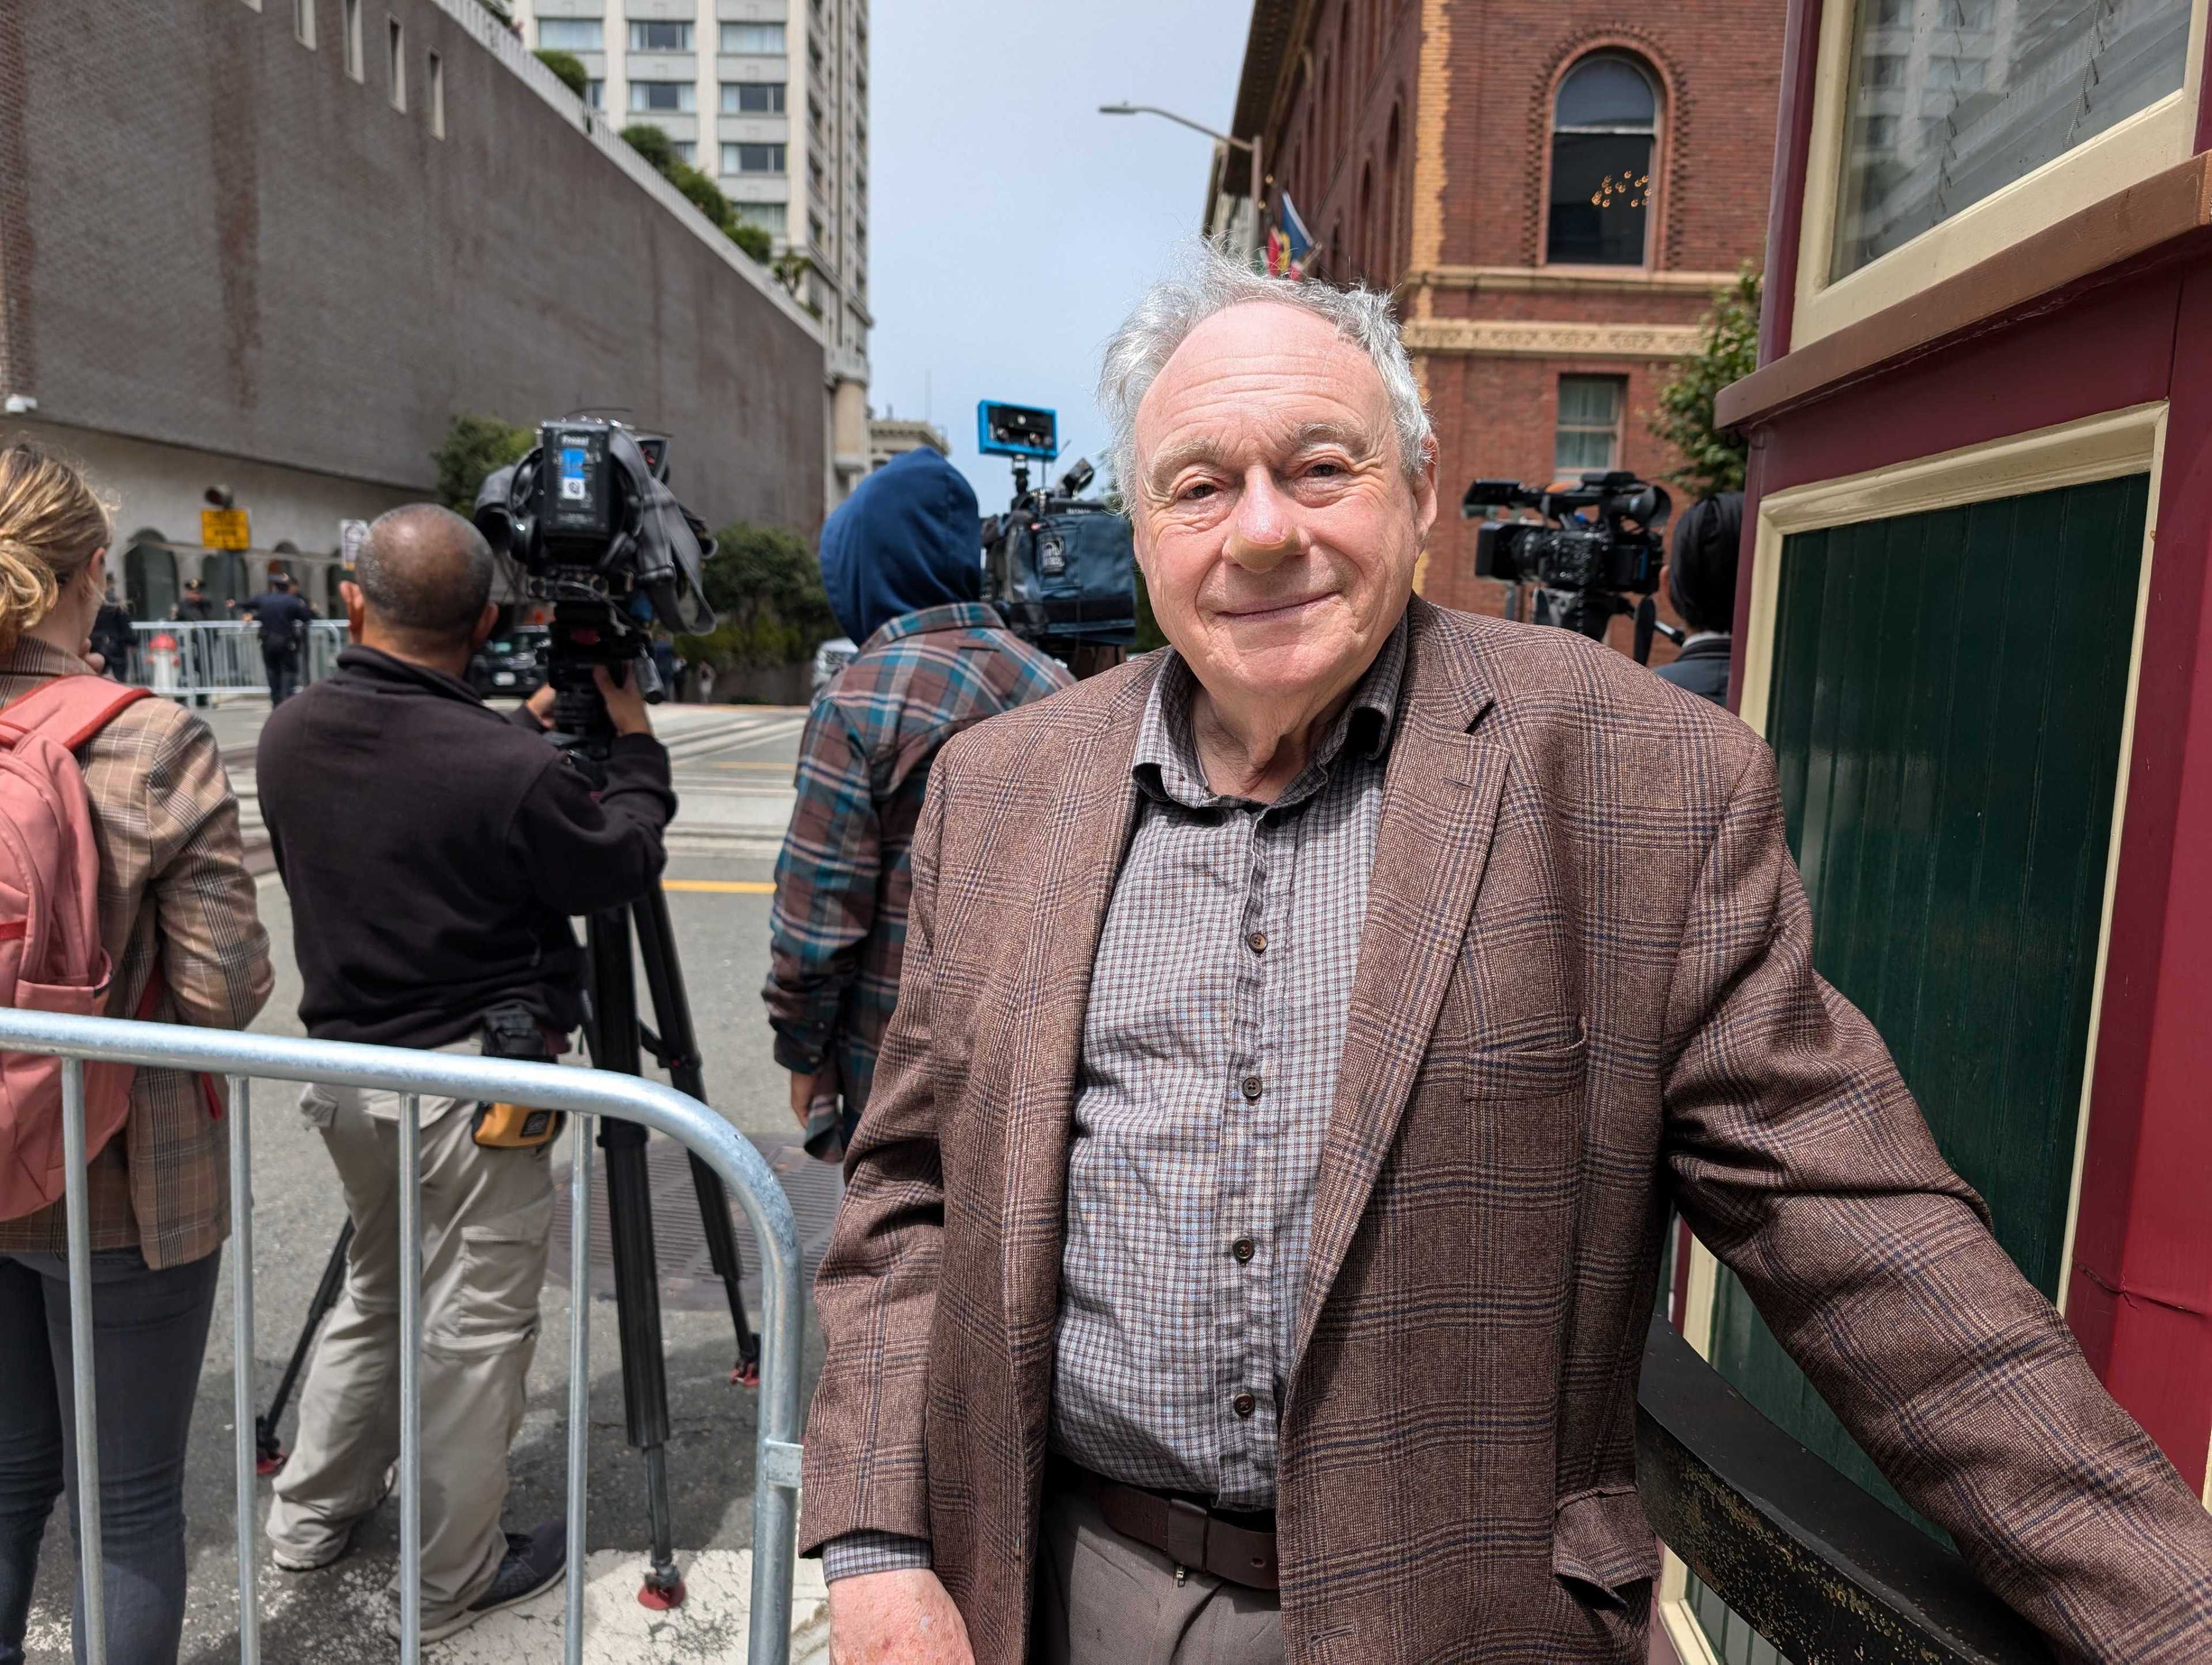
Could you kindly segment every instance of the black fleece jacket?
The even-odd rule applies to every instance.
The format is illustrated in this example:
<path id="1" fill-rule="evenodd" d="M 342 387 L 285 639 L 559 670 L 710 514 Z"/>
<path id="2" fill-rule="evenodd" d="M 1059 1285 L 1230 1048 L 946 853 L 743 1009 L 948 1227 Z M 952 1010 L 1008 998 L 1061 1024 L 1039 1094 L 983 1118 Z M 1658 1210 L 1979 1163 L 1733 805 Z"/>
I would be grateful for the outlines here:
<path id="1" fill-rule="evenodd" d="M 277 708 L 264 728 L 258 752 L 258 798 L 291 906 L 296 956 L 304 984 L 299 1015 L 313 1037 L 433 1048 L 469 1036 L 490 1006 L 520 1000 L 550 1029 L 569 1031 L 580 1024 L 584 958 L 568 916 L 626 904 L 646 891 L 663 866 L 662 832 L 675 809 L 666 751 L 649 735 L 617 738 L 599 790 L 546 740 L 526 711 L 503 719 L 457 678 L 355 646 L 341 653 L 337 671 Z"/>

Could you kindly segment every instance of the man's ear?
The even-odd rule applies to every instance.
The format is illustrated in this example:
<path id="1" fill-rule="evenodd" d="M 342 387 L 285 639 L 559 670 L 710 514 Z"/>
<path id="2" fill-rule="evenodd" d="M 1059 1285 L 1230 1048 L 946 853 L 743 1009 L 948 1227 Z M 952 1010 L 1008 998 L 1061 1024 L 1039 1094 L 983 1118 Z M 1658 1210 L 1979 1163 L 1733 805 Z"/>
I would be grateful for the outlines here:
<path id="1" fill-rule="evenodd" d="M 366 605 L 364 594 L 358 585 L 351 580 L 343 580 L 338 587 L 348 624 L 349 640 L 357 645 L 362 641 L 365 625 Z"/>
<path id="2" fill-rule="evenodd" d="M 1418 478 L 1411 483 L 1417 526 L 1417 547 L 1425 547 L 1438 513 L 1437 446 L 1432 439 L 1428 444 L 1423 465 Z"/>
<path id="3" fill-rule="evenodd" d="M 482 611 L 471 635 L 469 645 L 471 651 L 480 647 L 487 641 L 497 624 L 499 610 L 496 604 L 487 602 Z"/>

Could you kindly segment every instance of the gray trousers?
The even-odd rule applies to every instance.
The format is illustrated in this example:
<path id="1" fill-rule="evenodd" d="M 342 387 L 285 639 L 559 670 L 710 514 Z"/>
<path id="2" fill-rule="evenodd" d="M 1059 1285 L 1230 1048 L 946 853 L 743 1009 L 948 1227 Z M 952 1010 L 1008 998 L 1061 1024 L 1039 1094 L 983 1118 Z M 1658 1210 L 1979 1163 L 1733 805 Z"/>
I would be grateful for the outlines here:
<path id="1" fill-rule="evenodd" d="M 547 1145 L 527 1151 L 483 1149 L 471 1136 L 472 1102 L 426 1097 L 422 1103 L 423 1343 L 420 1361 L 422 1454 L 422 1620 L 428 1627 L 458 1614 L 489 1587 L 507 1551 L 501 1516 L 508 1486 L 507 1450 L 524 1414 L 553 1206 Z M 303 1559 L 322 1559 L 385 1495 L 385 1475 L 398 1456 L 399 1267 L 397 1096 L 318 1085 L 302 1095 L 302 1113 L 320 1127 L 355 1225 L 344 1291 L 327 1322 L 306 1379 L 294 1452 L 275 1480 L 268 1530 L 273 1545 Z"/>
<path id="2" fill-rule="evenodd" d="M 1285 1659 L 1277 1594 L 1244 1588 L 1198 1571 L 1188 1571 L 1179 1583 L 1175 1565 L 1165 1554 L 1115 1533 L 1088 1498 L 1077 1492 L 1048 1489 L 1044 1498 L 1031 1652 L 1032 1665 L 1282 1665 Z"/>

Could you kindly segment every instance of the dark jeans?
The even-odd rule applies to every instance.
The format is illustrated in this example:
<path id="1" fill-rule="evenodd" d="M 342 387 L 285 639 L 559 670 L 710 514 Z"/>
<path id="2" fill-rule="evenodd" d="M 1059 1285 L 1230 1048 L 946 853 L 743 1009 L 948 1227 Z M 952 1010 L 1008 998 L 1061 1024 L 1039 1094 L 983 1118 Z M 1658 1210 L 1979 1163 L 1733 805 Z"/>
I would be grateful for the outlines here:
<path id="1" fill-rule="evenodd" d="M 94 1347 L 107 1653 L 119 1665 L 175 1665 L 185 1606 L 187 1566 L 183 1491 L 186 1443 L 217 1281 L 221 1251 L 183 1265 L 153 1271 L 135 1248 L 93 1255 Z M 54 1501 L 66 1492 L 72 1538 L 77 1527 L 74 1402 L 66 1260 L 58 1255 L 0 1255 L 0 1665 L 20 1665 L 41 1538 Z M 74 1614 L 76 1659 L 83 1661 L 83 1583 L 79 1578 Z"/>
<path id="2" fill-rule="evenodd" d="M 276 651 L 264 650 L 264 668 L 273 708 L 300 690 L 301 650 L 295 647 Z"/>

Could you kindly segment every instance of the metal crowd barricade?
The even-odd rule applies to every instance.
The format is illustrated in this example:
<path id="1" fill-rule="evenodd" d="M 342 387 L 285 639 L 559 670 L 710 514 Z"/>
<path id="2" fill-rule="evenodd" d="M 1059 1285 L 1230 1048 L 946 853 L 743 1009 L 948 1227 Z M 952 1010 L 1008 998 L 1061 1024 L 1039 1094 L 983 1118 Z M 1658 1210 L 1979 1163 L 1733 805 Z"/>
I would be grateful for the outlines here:
<path id="1" fill-rule="evenodd" d="M 256 625 L 246 619 L 134 621 L 134 642 L 124 678 L 165 696 L 191 699 L 267 690 L 268 683 Z M 344 620 L 320 619 L 311 622 L 301 668 L 302 686 L 330 674 L 347 639 Z"/>
<path id="2" fill-rule="evenodd" d="M 761 1256 L 763 1303 L 749 1665 L 786 1665 L 789 1646 L 800 1447 L 797 1443 L 802 1317 L 799 1251 L 791 1205 L 763 1156 L 727 1121 L 698 1101 L 656 1082 L 586 1068 L 9 1009 L 0 1012 L 0 1049 L 62 1057 L 68 1248 L 86 1662 L 106 1665 L 82 1064 L 100 1060 L 231 1076 L 230 1168 L 234 1222 L 234 1414 L 240 1665 L 258 1665 L 258 1636 L 250 1085 L 254 1078 L 349 1085 L 404 1094 L 399 1127 L 401 1281 L 401 1661 L 416 1665 L 420 1656 L 421 1460 L 418 1355 L 422 1341 L 419 1100 L 423 1095 L 516 1102 L 585 1117 L 617 1116 L 675 1138 L 704 1159 L 744 1208 Z M 580 1124 L 573 1131 L 565 1661 L 582 1665 L 588 1374 L 590 1161 Z"/>

